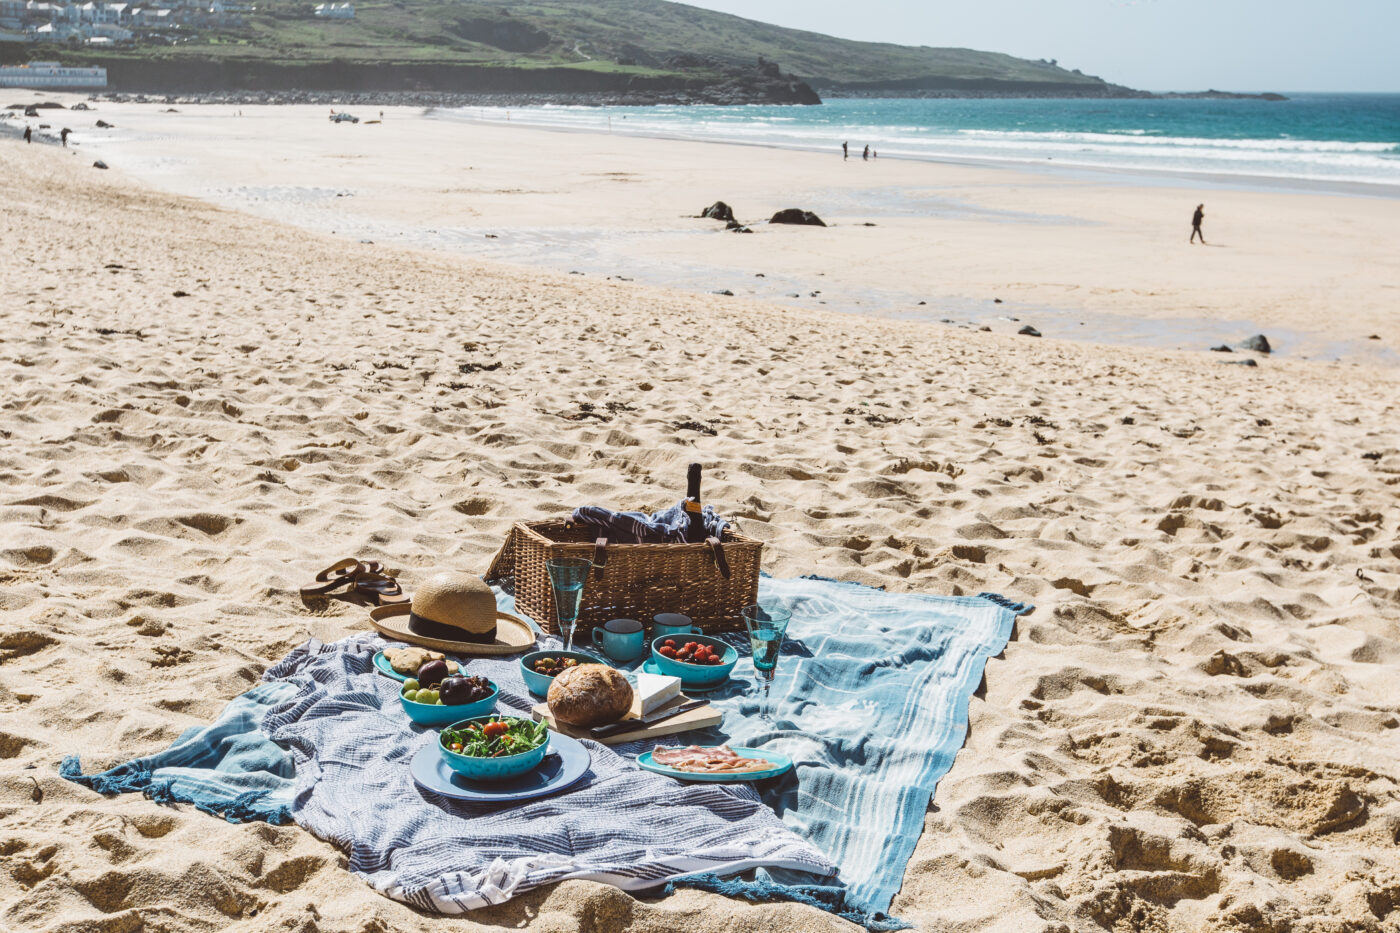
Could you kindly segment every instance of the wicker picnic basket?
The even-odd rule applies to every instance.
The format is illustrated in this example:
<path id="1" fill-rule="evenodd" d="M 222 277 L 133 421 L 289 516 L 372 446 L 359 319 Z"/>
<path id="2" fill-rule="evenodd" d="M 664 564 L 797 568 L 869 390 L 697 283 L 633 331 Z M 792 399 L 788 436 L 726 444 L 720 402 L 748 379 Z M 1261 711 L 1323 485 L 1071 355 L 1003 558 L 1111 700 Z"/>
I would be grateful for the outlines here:
<path id="1" fill-rule="evenodd" d="M 727 528 L 717 548 L 708 543 L 610 544 L 598 549 L 592 528 L 563 521 L 537 521 L 516 523 L 487 573 L 487 580 L 514 592 L 517 609 L 531 617 L 550 634 L 560 634 L 553 593 L 545 562 L 551 558 L 572 557 L 591 559 L 595 564 L 584 587 L 574 642 L 587 645 L 593 628 L 615 618 L 632 618 L 649 625 L 655 613 L 683 613 L 705 632 L 742 630 L 741 609 L 757 601 L 762 542 Z"/>

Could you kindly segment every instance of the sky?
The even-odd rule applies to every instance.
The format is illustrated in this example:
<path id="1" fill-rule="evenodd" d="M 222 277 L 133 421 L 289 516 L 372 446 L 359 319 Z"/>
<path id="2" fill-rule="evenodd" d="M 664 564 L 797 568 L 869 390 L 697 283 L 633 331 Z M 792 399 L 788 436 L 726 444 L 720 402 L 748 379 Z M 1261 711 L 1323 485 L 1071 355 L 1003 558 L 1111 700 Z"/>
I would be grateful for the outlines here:
<path id="1" fill-rule="evenodd" d="M 691 5 L 847 38 L 913 45 L 964 47 L 1034 59 L 1047 58 L 1115 83 L 1148 90 L 1323 91 L 1400 91 L 1400 0 L 956 0 L 680 0 Z"/>

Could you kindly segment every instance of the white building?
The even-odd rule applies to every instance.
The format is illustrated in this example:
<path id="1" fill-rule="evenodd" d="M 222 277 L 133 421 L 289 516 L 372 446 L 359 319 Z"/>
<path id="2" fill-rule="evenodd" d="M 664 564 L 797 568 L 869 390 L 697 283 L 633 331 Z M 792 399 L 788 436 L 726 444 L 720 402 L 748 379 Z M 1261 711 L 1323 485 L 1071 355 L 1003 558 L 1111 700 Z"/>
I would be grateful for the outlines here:
<path id="1" fill-rule="evenodd" d="M 355 9 L 351 3 L 320 3 L 314 9 L 314 15 L 318 17 L 336 19 L 355 19 Z"/>
<path id="2" fill-rule="evenodd" d="M 65 67 L 56 62 L 45 61 L 16 66 L 0 66 L 0 87 L 43 89 L 52 88 L 102 88 L 107 86 L 107 73 L 105 68 L 95 67 Z"/>

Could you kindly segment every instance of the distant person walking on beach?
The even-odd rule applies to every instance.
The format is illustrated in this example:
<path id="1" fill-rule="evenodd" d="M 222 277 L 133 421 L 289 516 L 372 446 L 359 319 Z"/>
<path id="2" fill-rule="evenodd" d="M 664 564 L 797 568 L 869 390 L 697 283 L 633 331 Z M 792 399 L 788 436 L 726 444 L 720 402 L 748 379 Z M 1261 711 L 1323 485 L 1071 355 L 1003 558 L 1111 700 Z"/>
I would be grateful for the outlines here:
<path id="1" fill-rule="evenodd" d="M 67 139 L 71 133 L 71 129 L 65 127 L 61 131 L 61 139 L 62 145 L 65 149 L 67 146 Z"/>
<path id="2" fill-rule="evenodd" d="M 867 161 L 869 160 L 870 156 L 870 146 L 866 145 L 864 148 L 862 158 Z"/>
<path id="3" fill-rule="evenodd" d="M 26 126 L 23 134 L 23 138 L 26 143 L 32 143 L 32 129 L 28 126 Z"/>
<path id="4" fill-rule="evenodd" d="M 843 157 L 843 161 L 849 158 L 848 146 L 848 142 L 843 141 L 842 146 Z"/>
<path id="5" fill-rule="evenodd" d="M 1198 204 L 1192 218 L 1192 232 L 1190 242 L 1194 243 L 1197 236 L 1199 235 L 1202 245 L 1206 245 L 1201 227 L 1204 215 L 1204 204 Z"/>

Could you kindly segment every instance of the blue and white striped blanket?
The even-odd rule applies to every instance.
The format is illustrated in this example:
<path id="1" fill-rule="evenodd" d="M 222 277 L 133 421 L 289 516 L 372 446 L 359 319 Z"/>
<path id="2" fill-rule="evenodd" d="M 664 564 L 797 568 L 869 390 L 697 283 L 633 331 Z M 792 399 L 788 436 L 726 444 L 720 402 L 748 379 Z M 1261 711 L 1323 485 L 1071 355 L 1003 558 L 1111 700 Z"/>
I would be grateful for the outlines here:
<path id="1" fill-rule="evenodd" d="M 758 697 L 747 660 L 714 702 L 728 712 L 722 733 L 686 735 L 683 740 L 772 747 L 795 758 L 796 770 L 759 795 L 750 785 L 689 785 L 637 770 L 629 757 L 648 747 L 588 745 L 592 758 L 591 778 L 566 793 L 502 808 L 473 806 L 420 791 L 409 776 L 407 761 L 436 734 L 408 723 L 397 703 L 397 683 L 376 673 L 370 659 L 386 643 L 370 634 L 327 645 L 309 641 L 265 674 L 266 682 L 233 701 L 214 724 L 187 731 L 169 750 L 85 777 L 75 756 L 63 762 L 62 773 L 103 793 L 141 791 L 161 802 L 187 802 L 234 820 L 294 821 L 348 851 L 350 869 L 388 897 L 448 914 L 500 902 L 534 887 L 570 878 L 587 878 L 638 891 L 671 881 L 720 889 L 719 877 L 760 867 L 768 876 L 722 889 L 753 898 L 790 897 L 818 903 L 875 926 L 899 886 L 932 792 L 965 736 L 967 699 L 980 680 L 985 659 L 1003 650 L 1019 605 L 985 598 L 938 599 L 811 579 L 763 580 L 760 597 L 787 601 L 795 615 L 773 690 L 778 721 L 770 728 L 756 716 Z M 472 659 L 470 668 L 500 685 L 500 709 L 525 714 L 532 704 L 514 659 Z"/>

